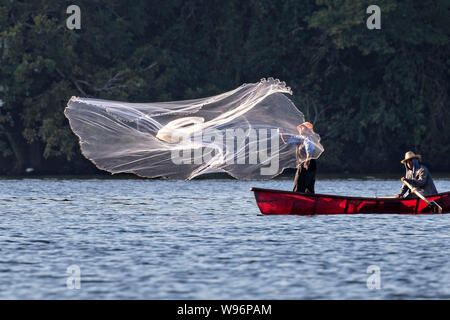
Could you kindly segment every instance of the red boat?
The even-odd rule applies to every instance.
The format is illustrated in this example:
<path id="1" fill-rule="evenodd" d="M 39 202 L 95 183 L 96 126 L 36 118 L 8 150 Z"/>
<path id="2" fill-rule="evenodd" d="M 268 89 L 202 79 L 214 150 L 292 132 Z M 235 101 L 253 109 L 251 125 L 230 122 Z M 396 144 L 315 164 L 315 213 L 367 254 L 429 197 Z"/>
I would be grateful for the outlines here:
<path id="1" fill-rule="evenodd" d="M 418 198 L 410 199 L 384 198 L 375 198 L 353 197 L 331 195 L 302 193 L 258 188 L 249 189 L 254 192 L 257 204 L 261 212 L 266 215 L 317 215 L 340 214 L 372 214 L 376 213 L 385 214 L 430 214 L 433 212 L 426 202 Z M 447 192 L 425 197 L 430 201 L 434 201 L 441 206 L 443 213 L 450 213 L 450 192 Z"/>

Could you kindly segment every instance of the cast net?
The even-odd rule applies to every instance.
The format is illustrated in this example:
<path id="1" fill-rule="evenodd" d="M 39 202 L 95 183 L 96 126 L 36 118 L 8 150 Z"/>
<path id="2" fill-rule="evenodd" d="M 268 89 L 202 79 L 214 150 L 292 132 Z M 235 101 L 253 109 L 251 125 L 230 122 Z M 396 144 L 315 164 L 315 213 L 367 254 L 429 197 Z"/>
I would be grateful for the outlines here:
<path id="1" fill-rule="evenodd" d="M 238 179 L 269 179 L 279 174 L 286 168 L 296 167 L 296 149 L 299 144 L 284 143 L 276 129 L 281 128 L 285 138 L 297 135 L 297 142 L 301 144 L 306 137 L 298 134 L 297 126 L 305 121 L 304 116 L 285 94 L 292 94 L 291 89 L 277 79 L 269 78 L 256 83 L 242 85 L 234 90 L 210 97 L 183 101 L 147 103 L 130 103 L 86 98 L 72 97 L 68 103 L 65 114 L 74 133 L 79 137 L 81 150 L 84 156 L 92 161 L 98 168 L 114 173 L 132 173 L 145 177 L 162 177 L 172 179 L 191 179 L 202 174 L 224 172 Z M 300 152 L 301 162 L 318 158 L 323 151 L 319 135 L 311 130 L 308 135 L 309 147 L 307 152 Z"/>

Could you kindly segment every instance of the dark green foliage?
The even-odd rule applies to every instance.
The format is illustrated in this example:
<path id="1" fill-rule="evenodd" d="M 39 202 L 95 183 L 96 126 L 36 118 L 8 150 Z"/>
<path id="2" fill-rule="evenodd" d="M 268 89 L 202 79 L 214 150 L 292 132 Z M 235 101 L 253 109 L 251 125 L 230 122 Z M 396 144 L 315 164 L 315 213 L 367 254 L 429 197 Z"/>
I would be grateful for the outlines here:
<path id="1" fill-rule="evenodd" d="M 449 101 L 449 1 L 408 1 L 380 0 L 382 30 L 366 29 L 366 7 L 373 3 L 359 0 L 277 1 L 270 0 L 228 1 L 209 0 L 127 1 L 114 0 L 76 1 L 81 10 L 81 30 L 66 29 L 66 9 L 73 1 L 30 0 L 25 1 L 1 1 L 0 6 L 0 97 L 4 104 L 0 107 L 0 174 L 22 174 L 25 168 L 32 167 L 39 173 L 92 173 L 95 169 L 80 154 L 77 138 L 73 135 L 63 114 L 66 103 L 73 95 L 137 102 L 187 99 L 211 95 L 226 91 L 246 82 L 257 82 L 260 78 L 271 76 L 286 81 L 293 89 L 295 102 L 322 135 L 325 152 L 319 162 L 320 170 L 335 172 L 393 172 L 401 170 L 399 160 L 408 149 L 421 153 L 432 170 L 449 172 L 450 159 Z"/>

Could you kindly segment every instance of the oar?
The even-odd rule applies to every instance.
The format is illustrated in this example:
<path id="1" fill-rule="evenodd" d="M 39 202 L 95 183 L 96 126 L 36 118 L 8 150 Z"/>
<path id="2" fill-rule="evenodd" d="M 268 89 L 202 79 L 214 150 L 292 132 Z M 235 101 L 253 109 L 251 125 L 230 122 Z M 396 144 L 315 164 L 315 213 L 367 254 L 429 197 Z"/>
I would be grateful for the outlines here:
<path id="1" fill-rule="evenodd" d="M 431 208 L 433 213 L 442 213 L 442 207 L 438 205 L 435 201 L 429 201 L 412 186 L 412 185 L 402 178 L 402 182 L 415 194 L 421 199 L 427 203 L 430 207 Z"/>

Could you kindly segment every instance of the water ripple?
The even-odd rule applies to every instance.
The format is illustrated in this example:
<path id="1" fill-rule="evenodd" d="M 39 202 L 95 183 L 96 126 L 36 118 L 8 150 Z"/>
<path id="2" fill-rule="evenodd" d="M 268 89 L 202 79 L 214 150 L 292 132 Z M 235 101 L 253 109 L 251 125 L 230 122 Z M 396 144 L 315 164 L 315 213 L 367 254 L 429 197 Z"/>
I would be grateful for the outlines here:
<path id="1" fill-rule="evenodd" d="M 249 187 L 254 186 L 290 190 L 292 181 L 244 182 L 229 180 L 203 180 L 184 182 L 141 180 L 69 179 L 0 179 L 0 258 L 0 298 L 9 299 L 302 299 L 389 299 L 450 298 L 450 232 L 450 215 L 410 216 L 395 215 L 306 217 L 296 216 L 260 216 Z M 365 180 L 350 179 L 346 180 L 318 180 L 316 187 L 320 193 L 372 196 L 376 194 L 395 194 L 400 187 L 398 181 L 369 179 Z M 372 264 L 381 269 L 381 290 L 368 290 L 366 282 L 369 276 L 367 269 Z M 81 290 L 67 289 L 68 266 L 78 266 L 81 272 Z M 450 190 L 450 180 L 436 180 L 438 190 Z"/>

